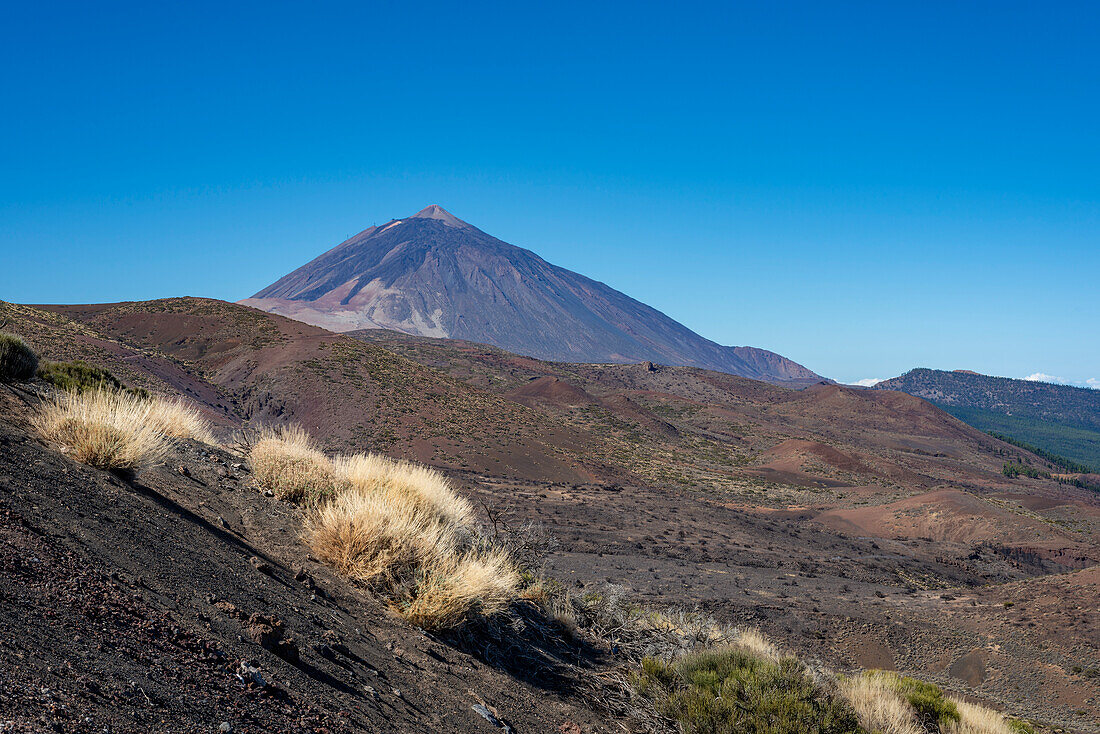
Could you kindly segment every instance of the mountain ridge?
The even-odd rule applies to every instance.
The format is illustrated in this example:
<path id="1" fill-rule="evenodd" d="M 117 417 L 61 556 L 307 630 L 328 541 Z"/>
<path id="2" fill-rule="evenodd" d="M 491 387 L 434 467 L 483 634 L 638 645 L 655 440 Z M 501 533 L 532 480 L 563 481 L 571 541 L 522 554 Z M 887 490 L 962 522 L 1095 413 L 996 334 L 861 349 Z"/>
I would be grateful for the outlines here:
<path id="1" fill-rule="evenodd" d="M 808 385 L 823 380 L 821 376 L 779 354 L 754 347 L 726 347 L 701 336 L 661 312 L 598 281 L 551 264 L 532 251 L 506 243 L 461 220 L 435 204 L 411 217 L 367 228 L 239 303 L 276 313 L 339 332 L 379 327 L 421 336 L 458 339 L 488 344 L 546 360 L 598 363 L 628 363 L 645 362 L 700 367 L 782 384 Z"/>
<path id="2" fill-rule="evenodd" d="M 944 371 L 918 367 L 898 377 L 875 384 L 873 389 L 899 391 L 925 399 L 978 429 L 1008 436 L 1091 467 L 1100 467 L 1100 391 L 1079 387 L 984 375 L 966 370 Z"/>

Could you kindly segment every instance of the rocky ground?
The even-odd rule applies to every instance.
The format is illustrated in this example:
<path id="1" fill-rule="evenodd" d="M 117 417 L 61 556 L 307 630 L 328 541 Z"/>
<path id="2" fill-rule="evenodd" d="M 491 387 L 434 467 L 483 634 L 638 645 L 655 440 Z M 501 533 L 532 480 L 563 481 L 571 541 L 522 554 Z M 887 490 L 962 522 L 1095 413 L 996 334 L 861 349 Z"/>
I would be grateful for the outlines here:
<path id="1" fill-rule="evenodd" d="M 196 444 L 182 445 L 168 462 L 127 479 L 88 469 L 43 446 L 20 425 L 27 408 L 6 387 L 0 390 L 0 713 L 0 732 L 290 732 L 502 731 L 503 722 L 516 731 L 612 731 L 604 718 L 570 700 L 568 691 L 525 683 L 399 621 L 370 597 L 344 584 L 309 557 L 297 538 L 300 510 L 250 489 L 249 474 L 234 456 Z M 491 723 L 478 709 L 501 723 Z"/>
<path id="2" fill-rule="evenodd" d="M 551 560 L 551 574 L 591 591 L 612 583 L 631 596 L 656 605 L 673 603 L 698 608 L 728 622 L 758 626 L 810 659 L 819 659 L 835 669 L 880 668 L 900 670 L 1014 713 L 1075 731 L 1100 732 L 1100 676 L 1087 672 L 1100 667 L 1100 617 L 1095 613 L 1100 583 L 1098 567 L 1044 576 L 1041 570 L 1005 558 L 990 548 L 976 553 L 969 547 L 930 541 L 854 537 L 815 524 L 798 515 L 746 511 L 706 495 L 598 485 L 554 485 L 507 482 L 486 477 L 468 477 L 470 491 L 516 523 L 531 520 L 543 523 L 562 544 Z"/>
<path id="3" fill-rule="evenodd" d="M 548 567 L 558 577 L 589 591 L 613 584 L 654 605 L 697 606 L 731 622 L 760 625 L 782 643 L 839 668 L 894 667 L 1005 709 L 1076 731 L 1100 732 L 1100 632 L 1096 610 L 1100 556 L 1100 494 L 1049 480 L 1004 477 L 1003 462 L 1042 460 L 982 433 L 913 396 L 822 384 L 796 391 L 718 373 L 656 365 L 577 365 L 543 362 L 475 344 L 371 333 L 357 335 L 369 344 L 237 306 L 199 298 L 39 309 L 0 303 L 0 314 L 48 359 L 87 359 L 154 393 L 184 396 L 202 407 L 224 436 L 245 425 L 302 422 L 330 451 L 373 451 L 425 461 L 453 475 L 468 494 L 517 521 L 543 522 L 561 542 Z M 250 628 L 281 628 L 298 640 L 299 664 L 268 654 L 288 692 L 304 689 L 326 717 L 352 711 L 352 726 L 404 726 L 399 702 L 412 696 L 408 682 L 383 720 L 370 707 L 387 695 L 356 663 L 309 652 L 331 615 L 341 646 L 363 617 L 388 634 L 382 645 L 411 634 L 368 598 L 348 590 L 303 556 L 296 509 L 247 491 L 248 477 L 226 453 L 213 463 L 196 454 L 125 480 L 81 469 L 27 438 L 19 424 L 25 405 L 8 393 L 4 447 L 0 494 L 15 523 L 29 522 L 48 542 L 77 553 L 76 565 L 119 575 L 112 581 L 227 655 L 230 676 L 255 653 Z M 446 646 L 449 672 L 471 664 L 471 683 L 455 682 L 521 722 L 531 706 L 555 701 L 552 719 L 585 725 L 605 719 L 556 688 L 550 695 Z M 352 632 L 371 651 L 354 653 L 393 678 L 405 670 Z M 317 596 L 293 580 L 299 565 L 328 592 Z M 456 717 L 472 714 L 465 693 L 445 699 Z M 155 702 L 168 699 L 163 690 L 137 682 Z M 365 684 L 373 692 L 365 705 L 356 699 Z M 12 630 L 28 627 L 9 610 Z M 12 575 L 6 598 L 23 582 Z"/>

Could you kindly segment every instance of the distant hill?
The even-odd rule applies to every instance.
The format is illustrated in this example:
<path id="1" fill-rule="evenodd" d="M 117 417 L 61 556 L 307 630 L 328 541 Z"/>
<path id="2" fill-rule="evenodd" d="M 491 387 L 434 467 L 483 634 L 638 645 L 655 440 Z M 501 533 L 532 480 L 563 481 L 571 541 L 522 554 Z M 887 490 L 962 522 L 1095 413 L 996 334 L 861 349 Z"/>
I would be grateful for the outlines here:
<path id="1" fill-rule="evenodd" d="M 491 345 L 542 359 L 582 363 L 635 363 L 649 361 L 660 364 L 698 367 L 786 385 L 805 386 L 822 380 L 816 373 L 776 353 L 752 347 L 725 347 L 701 336 L 662 313 L 602 283 L 547 262 L 533 252 L 502 242 L 434 205 L 413 216 L 366 229 L 240 303 L 339 332 L 383 328 L 420 336 L 459 339 Z"/>
<path id="2" fill-rule="evenodd" d="M 898 377 L 878 383 L 874 389 L 900 391 L 926 399 L 977 428 L 1002 434 L 1095 468 L 1100 467 L 1100 391 L 1069 386 L 983 375 L 968 371 L 946 371 L 918 368 Z"/>

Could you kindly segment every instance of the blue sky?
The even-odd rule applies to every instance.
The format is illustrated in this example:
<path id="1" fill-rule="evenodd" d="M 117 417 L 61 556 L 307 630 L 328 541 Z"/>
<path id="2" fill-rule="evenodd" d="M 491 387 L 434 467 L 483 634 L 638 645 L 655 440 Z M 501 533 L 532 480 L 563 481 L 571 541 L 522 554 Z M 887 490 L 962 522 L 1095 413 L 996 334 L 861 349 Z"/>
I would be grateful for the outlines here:
<path id="1" fill-rule="evenodd" d="M 21 302 L 94 302 L 188 294 L 242 299 L 360 229 L 437 203 L 485 231 L 625 291 L 718 342 L 768 347 L 838 380 L 891 377 L 917 365 L 1019 377 L 1043 372 L 1077 384 L 1100 375 L 1100 5 L 1090 3 L 609 3 L 605 4 L 205 3 L 9 3 L 0 30 L 0 298 Z"/>

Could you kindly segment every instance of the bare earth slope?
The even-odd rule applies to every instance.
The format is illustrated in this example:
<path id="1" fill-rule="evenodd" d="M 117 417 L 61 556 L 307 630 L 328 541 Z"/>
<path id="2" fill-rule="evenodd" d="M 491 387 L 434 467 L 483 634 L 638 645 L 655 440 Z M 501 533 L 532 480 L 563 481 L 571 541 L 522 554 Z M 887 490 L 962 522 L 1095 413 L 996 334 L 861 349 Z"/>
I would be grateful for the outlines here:
<path id="1" fill-rule="evenodd" d="M 468 494 L 511 515 L 544 523 L 562 543 L 552 560 L 554 575 L 593 591 L 611 582 L 652 603 L 699 606 L 729 621 L 757 624 L 809 657 L 821 657 L 837 667 L 895 667 L 1014 711 L 1078 731 L 1098 732 L 1100 688 L 1085 672 L 1100 667 L 1093 610 L 1100 557 L 1100 494 L 1051 480 L 1004 477 L 1004 461 L 1025 461 L 1044 468 L 1043 459 L 986 435 L 917 397 L 822 384 L 800 391 L 702 369 L 635 364 L 587 365 L 545 362 L 477 344 L 374 330 L 342 336 L 243 307 L 198 298 L 41 311 L 9 305 L 10 321 L 47 354 L 91 345 L 139 378 L 202 400 L 209 389 L 227 403 L 232 422 L 303 420 L 333 449 L 380 449 L 398 456 L 418 456 L 448 471 Z M 369 431 L 348 430 L 361 422 Z"/>
<path id="2" fill-rule="evenodd" d="M 367 328 L 386 328 L 417 335 L 471 340 L 542 358 L 579 362 L 653 362 L 702 367 L 773 382 L 803 384 L 822 379 L 809 370 L 773 352 L 749 347 L 725 347 L 706 339 L 654 309 L 601 283 L 548 263 L 534 253 L 503 242 L 454 217 L 435 205 L 412 217 L 363 231 L 241 303 L 341 332 Z"/>
<path id="3" fill-rule="evenodd" d="M 323 566 L 308 559 L 298 538 L 302 511 L 250 489 L 248 475 L 231 455 L 192 443 L 178 448 L 167 463 L 126 480 L 79 465 L 41 444 L 24 430 L 27 407 L 17 395 L 0 385 L 0 681 L 0 726 L 5 732 L 172 733 L 217 732 L 223 723 L 239 734 L 286 732 L 493 732 L 471 706 L 487 705 L 518 731 L 554 730 L 573 722 L 592 732 L 611 731 L 594 715 L 553 691 L 525 684 L 405 625 L 367 595 L 338 580 Z M 270 631 L 276 624 L 283 631 L 280 645 Z"/>
<path id="4" fill-rule="evenodd" d="M 54 360 L 82 357 L 105 364 L 136 384 L 183 394 L 221 414 L 226 424 L 299 422 L 334 449 L 352 447 L 379 450 L 440 465 L 568 480 L 588 478 L 605 470 L 585 462 L 579 451 L 588 436 L 512 402 L 477 389 L 437 371 L 409 361 L 389 351 L 286 318 L 219 301 L 185 298 L 133 303 L 31 308 L 0 304 L 15 329 L 26 335 L 43 356 Z M 500 436 L 507 427 L 509 451 L 500 450 Z"/>

